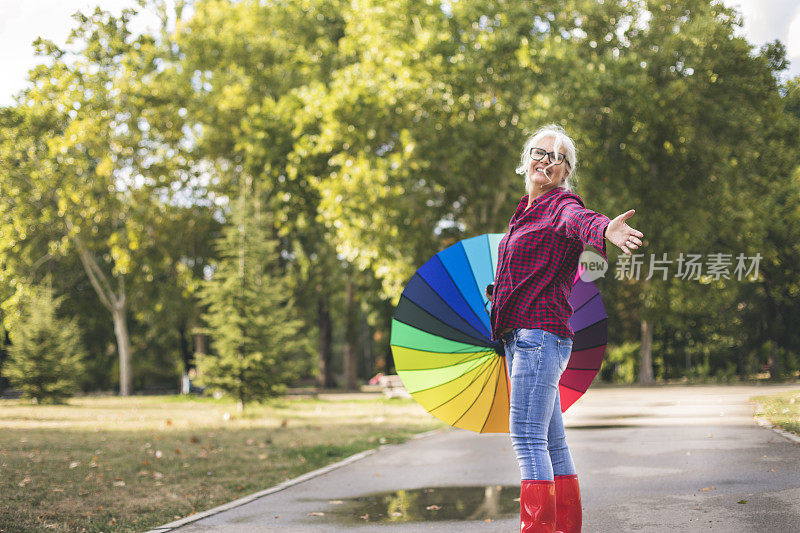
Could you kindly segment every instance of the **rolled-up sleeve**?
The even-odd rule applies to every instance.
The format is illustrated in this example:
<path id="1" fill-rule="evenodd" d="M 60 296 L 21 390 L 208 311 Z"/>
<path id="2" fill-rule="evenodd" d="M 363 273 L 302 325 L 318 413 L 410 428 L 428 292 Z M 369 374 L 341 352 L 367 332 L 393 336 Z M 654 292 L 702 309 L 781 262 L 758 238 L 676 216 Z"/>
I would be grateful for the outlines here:
<path id="1" fill-rule="evenodd" d="M 557 233 L 572 239 L 578 240 L 597 249 L 604 259 L 608 262 L 604 234 L 605 230 L 610 222 L 609 218 L 602 214 L 586 209 L 575 195 L 565 195 L 563 202 L 556 211 L 553 223 L 554 228 Z"/>

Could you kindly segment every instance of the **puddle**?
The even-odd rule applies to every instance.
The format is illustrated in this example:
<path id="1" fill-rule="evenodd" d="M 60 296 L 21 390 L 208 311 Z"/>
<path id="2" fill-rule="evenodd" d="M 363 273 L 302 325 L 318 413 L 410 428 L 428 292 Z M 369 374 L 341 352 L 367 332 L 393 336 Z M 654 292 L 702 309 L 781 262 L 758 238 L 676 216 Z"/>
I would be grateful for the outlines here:
<path id="1" fill-rule="evenodd" d="M 341 524 L 386 523 L 456 520 L 483 520 L 512 517 L 519 514 L 519 486 L 505 486 L 493 485 L 482 487 L 438 487 L 377 493 L 355 498 L 330 501 L 324 516 L 329 517 Z"/>

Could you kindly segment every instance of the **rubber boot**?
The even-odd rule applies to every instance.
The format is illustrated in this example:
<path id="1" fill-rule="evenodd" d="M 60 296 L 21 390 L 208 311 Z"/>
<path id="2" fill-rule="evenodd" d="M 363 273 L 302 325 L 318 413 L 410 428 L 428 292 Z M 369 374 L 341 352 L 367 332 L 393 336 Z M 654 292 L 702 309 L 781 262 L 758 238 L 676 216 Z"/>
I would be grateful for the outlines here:
<path id="1" fill-rule="evenodd" d="M 556 496 L 556 518 L 555 533 L 580 533 L 582 524 L 582 515 L 581 500 L 578 480 L 577 475 L 567 475 L 563 476 L 555 476 L 554 480 Z"/>
<path id="2" fill-rule="evenodd" d="M 554 533 L 556 513 L 556 497 L 554 481 L 540 480 L 522 480 L 520 500 L 520 533 Z"/>

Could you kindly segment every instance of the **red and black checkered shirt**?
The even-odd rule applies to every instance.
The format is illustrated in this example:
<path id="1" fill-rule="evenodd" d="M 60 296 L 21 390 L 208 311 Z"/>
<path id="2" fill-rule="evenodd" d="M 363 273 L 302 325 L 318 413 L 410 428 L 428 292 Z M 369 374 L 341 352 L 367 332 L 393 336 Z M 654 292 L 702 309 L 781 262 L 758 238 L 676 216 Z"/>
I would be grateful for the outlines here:
<path id="1" fill-rule="evenodd" d="M 508 231 L 499 243 L 498 262 L 492 299 L 491 316 L 493 340 L 499 340 L 501 331 L 506 328 L 542 329 L 563 337 L 575 337 L 568 321 L 574 312 L 568 301 L 585 243 L 594 246 L 607 261 L 604 232 L 610 218 L 585 208 L 581 197 L 558 186 L 536 198 L 527 210 L 528 195 L 523 196 L 510 222 Z"/>

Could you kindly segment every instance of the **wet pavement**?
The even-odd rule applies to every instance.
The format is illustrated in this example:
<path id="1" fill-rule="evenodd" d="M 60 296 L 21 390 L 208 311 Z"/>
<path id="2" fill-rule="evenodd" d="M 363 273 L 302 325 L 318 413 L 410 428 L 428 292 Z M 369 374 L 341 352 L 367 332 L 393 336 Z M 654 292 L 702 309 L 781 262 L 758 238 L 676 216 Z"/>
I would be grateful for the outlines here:
<path id="1" fill-rule="evenodd" d="M 800 445 L 754 423 L 751 396 L 800 389 L 800 385 L 784 386 L 708 386 L 593 389 L 564 414 L 568 440 L 581 482 L 585 532 L 645 531 L 793 532 L 800 523 Z M 461 430 L 445 430 L 399 445 L 382 447 L 343 466 L 218 512 L 187 518 L 154 530 L 187 533 L 214 531 L 239 532 L 274 531 L 321 532 L 346 531 L 517 531 L 518 523 L 519 472 L 508 435 L 479 435 Z"/>

